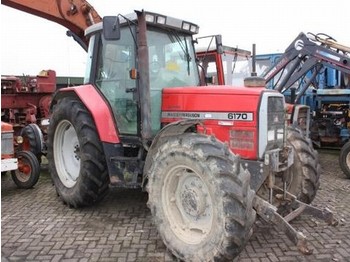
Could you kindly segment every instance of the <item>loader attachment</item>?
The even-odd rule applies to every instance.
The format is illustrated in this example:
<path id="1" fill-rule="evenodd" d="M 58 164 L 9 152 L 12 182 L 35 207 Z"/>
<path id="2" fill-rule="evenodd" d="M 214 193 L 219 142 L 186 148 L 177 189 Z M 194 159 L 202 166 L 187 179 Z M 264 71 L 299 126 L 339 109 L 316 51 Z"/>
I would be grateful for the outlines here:
<path id="1" fill-rule="evenodd" d="M 322 210 L 313 206 L 304 203 L 297 200 L 296 196 L 295 196 L 287 192 L 285 194 L 289 197 L 288 201 L 292 201 L 292 206 L 296 209 L 284 217 L 283 217 L 277 212 L 277 208 L 273 205 L 264 200 L 258 196 L 255 196 L 254 203 L 254 207 L 258 215 L 265 221 L 272 224 L 285 233 L 288 237 L 298 248 L 300 252 L 306 255 L 309 255 L 313 253 L 313 250 L 307 247 L 307 239 L 305 235 L 301 232 L 297 231 L 289 222 L 297 217 L 302 214 L 311 215 L 319 219 L 323 220 L 330 225 L 337 225 L 337 221 L 333 217 L 333 213 L 327 208 Z"/>

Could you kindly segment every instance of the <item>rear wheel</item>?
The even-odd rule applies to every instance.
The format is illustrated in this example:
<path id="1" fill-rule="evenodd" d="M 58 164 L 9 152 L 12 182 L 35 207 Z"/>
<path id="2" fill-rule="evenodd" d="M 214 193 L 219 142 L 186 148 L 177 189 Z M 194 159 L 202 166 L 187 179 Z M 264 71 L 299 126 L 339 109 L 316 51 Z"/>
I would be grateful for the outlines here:
<path id="1" fill-rule="evenodd" d="M 289 173 L 286 180 L 287 187 L 287 191 L 296 196 L 298 200 L 308 204 L 310 204 L 313 200 L 319 187 L 320 169 L 320 165 L 318 157 L 318 152 L 313 148 L 312 143 L 308 140 L 300 129 L 293 127 L 288 127 L 287 134 L 287 144 L 293 148 L 294 152 L 294 162 L 288 171 Z M 281 202 L 275 197 L 273 200 L 273 204 L 278 207 L 280 213 L 285 212 L 290 208 L 290 205 L 285 203 L 282 207 L 280 204 Z M 264 185 L 259 190 L 257 194 L 263 198 L 268 199 L 268 188 Z M 278 187 L 283 188 L 282 173 L 276 175 L 276 179 L 275 183 Z"/>
<path id="2" fill-rule="evenodd" d="M 350 178 L 350 141 L 343 145 L 343 146 L 340 152 L 339 163 L 340 166 L 345 175 L 349 178 Z"/>
<path id="3" fill-rule="evenodd" d="M 73 207 L 88 206 L 102 199 L 107 194 L 109 179 L 102 144 L 100 140 L 93 120 L 90 114 L 81 102 L 70 98 L 62 98 L 55 107 L 51 117 L 48 135 L 48 159 L 50 172 L 58 194 L 64 202 Z"/>
<path id="4" fill-rule="evenodd" d="M 11 171 L 11 175 L 14 182 L 19 188 L 26 189 L 32 188 L 38 181 L 40 174 L 40 165 L 36 157 L 32 152 L 28 151 L 21 151 L 17 153 L 18 163 L 18 169 L 16 170 Z"/>
<path id="5" fill-rule="evenodd" d="M 211 139 L 206 136 L 195 134 L 184 134 L 169 138 L 161 145 L 153 158 L 149 173 L 149 181 L 147 187 L 149 198 L 148 204 L 151 210 L 155 224 L 164 242 L 174 255 L 185 261 L 219 261 L 231 260 L 238 255 L 245 245 L 251 234 L 256 215 L 252 206 L 254 191 L 250 189 L 250 174 L 241 168 L 239 161 L 228 149 L 225 145 L 213 138 Z"/>

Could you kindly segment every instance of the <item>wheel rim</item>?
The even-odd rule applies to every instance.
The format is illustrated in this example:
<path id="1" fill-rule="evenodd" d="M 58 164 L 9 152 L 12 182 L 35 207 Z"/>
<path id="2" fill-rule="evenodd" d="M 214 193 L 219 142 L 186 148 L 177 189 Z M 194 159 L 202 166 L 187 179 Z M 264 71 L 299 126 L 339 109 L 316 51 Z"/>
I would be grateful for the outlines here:
<path id="1" fill-rule="evenodd" d="M 71 188 L 75 185 L 79 176 L 80 170 L 80 147 L 78 137 L 76 132 L 72 124 L 66 120 L 62 120 L 58 125 L 55 132 L 53 145 L 54 151 L 54 159 L 56 168 L 59 178 L 65 187 Z"/>
<path id="2" fill-rule="evenodd" d="M 162 205 L 170 224 L 171 229 L 176 236 L 183 241 L 189 244 L 197 244 L 204 240 L 207 237 L 211 230 L 213 221 L 213 204 L 212 197 L 206 184 L 194 170 L 186 166 L 177 166 L 168 171 L 165 177 L 165 185 L 162 190 Z"/>
<path id="3" fill-rule="evenodd" d="M 32 173 L 32 169 L 29 163 L 27 163 L 27 161 L 22 159 L 20 164 L 19 165 L 18 170 L 15 171 L 15 174 L 17 178 L 20 182 L 24 183 L 28 181 L 29 181 L 31 173 Z"/>

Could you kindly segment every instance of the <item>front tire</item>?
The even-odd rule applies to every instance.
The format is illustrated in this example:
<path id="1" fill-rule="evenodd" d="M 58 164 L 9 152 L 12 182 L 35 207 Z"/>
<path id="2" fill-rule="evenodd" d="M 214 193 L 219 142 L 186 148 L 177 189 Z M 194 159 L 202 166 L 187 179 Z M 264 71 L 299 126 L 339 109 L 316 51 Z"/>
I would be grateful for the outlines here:
<path id="1" fill-rule="evenodd" d="M 341 149 L 339 159 L 339 164 L 344 174 L 349 178 L 350 178 L 350 141 L 346 142 Z"/>
<path id="2" fill-rule="evenodd" d="M 11 171 L 11 176 L 14 182 L 17 186 L 19 188 L 23 189 L 27 189 L 31 188 L 38 182 L 40 175 L 40 165 L 36 157 L 32 152 L 28 151 L 21 151 L 17 153 L 18 163 L 18 169 L 16 170 Z"/>
<path id="3" fill-rule="evenodd" d="M 253 199 L 255 194 L 250 188 L 250 174 L 241 168 L 238 158 L 222 143 L 215 139 L 203 135 L 186 133 L 178 136 L 169 138 L 159 146 L 157 153 L 153 157 L 153 161 L 148 173 L 149 177 L 147 188 L 149 195 L 148 205 L 151 210 L 155 224 L 165 244 L 177 258 L 187 261 L 222 261 L 231 260 L 238 255 L 244 247 L 252 232 L 252 226 L 255 221 L 256 214 L 252 206 Z"/>
<path id="4" fill-rule="evenodd" d="M 297 196 L 298 200 L 308 204 L 312 202 L 315 197 L 320 184 L 319 180 L 321 170 L 318 156 L 318 152 L 314 149 L 310 140 L 306 138 L 302 131 L 300 129 L 293 127 L 289 127 L 288 130 L 287 143 L 294 148 L 294 163 L 291 168 L 291 173 L 293 177 L 290 187 L 290 192 Z"/>
<path id="5" fill-rule="evenodd" d="M 65 203 L 73 207 L 89 206 L 103 199 L 108 190 L 109 179 L 108 175 L 106 162 L 101 141 L 100 140 L 93 120 L 90 114 L 85 107 L 80 101 L 70 98 L 64 98 L 57 103 L 51 116 L 48 134 L 48 159 L 50 172 L 58 194 Z"/>
<path id="6" fill-rule="evenodd" d="M 311 141 L 308 140 L 300 129 L 289 126 L 287 130 L 287 144 L 293 148 L 294 154 L 294 162 L 288 171 L 289 173 L 286 183 L 287 183 L 287 191 L 296 196 L 298 200 L 307 204 L 311 203 L 315 197 L 319 187 L 320 169 L 320 165 L 318 157 L 318 153 L 313 147 Z M 278 208 L 278 212 L 284 214 L 288 213 L 292 207 L 289 202 L 280 201 L 276 196 L 273 199 L 273 204 Z M 264 199 L 268 201 L 268 189 L 265 184 L 258 190 L 257 194 Z M 283 182 L 282 178 L 283 172 L 275 175 L 275 183 L 278 187 L 283 188 Z"/>

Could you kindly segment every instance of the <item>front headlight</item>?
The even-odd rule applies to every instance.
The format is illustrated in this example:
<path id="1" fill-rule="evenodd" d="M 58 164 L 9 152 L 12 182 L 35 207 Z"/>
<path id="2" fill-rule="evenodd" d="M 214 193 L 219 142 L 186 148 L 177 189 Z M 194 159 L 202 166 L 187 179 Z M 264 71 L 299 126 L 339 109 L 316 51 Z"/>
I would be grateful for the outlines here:
<path id="1" fill-rule="evenodd" d="M 23 142 L 23 137 L 21 136 L 17 136 L 16 139 L 16 141 L 18 144 L 22 144 Z"/>

